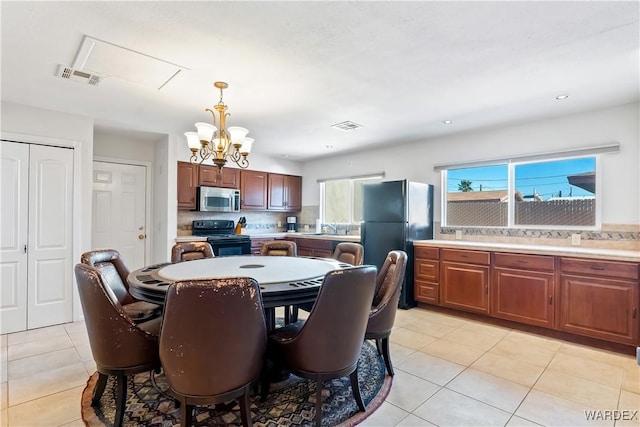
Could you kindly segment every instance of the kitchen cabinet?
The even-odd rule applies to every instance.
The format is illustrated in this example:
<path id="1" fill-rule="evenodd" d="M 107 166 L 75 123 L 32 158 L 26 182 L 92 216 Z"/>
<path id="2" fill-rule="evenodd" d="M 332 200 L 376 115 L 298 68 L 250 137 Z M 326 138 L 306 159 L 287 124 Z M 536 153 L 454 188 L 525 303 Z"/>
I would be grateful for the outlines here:
<path id="1" fill-rule="evenodd" d="M 280 238 L 268 237 L 253 237 L 252 235 L 251 240 L 251 254 L 254 255 L 259 255 L 262 247 L 263 243 L 270 241 L 277 240 L 284 240 Z"/>
<path id="2" fill-rule="evenodd" d="M 307 238 L 288 238 L 296 242 L 298 256 L 307 256 L 329 258 L 332 256 L 333 250 L 338 243 L 330 240 Z"/>
<path id="3" fill-rule="evenodd" d="M 489 314 L 489 274 L 490 252 L 450 249 L 441 249 L 441 262 L 440 303 L 445 306 L 467 311 L 485 314 Z"/>
<path id="4" fill-rule="evenodd" d="M 287 175 L 268 173 L 268 210 L 275 210 L 293 212 L 301 210 L 301 184 L 302 178 L 298 176 Z"/>
<path id="5" fill-rule="evenodd" d="M 235 168 L 225 167 L 220 170 L 217 166 L 201 165 L 199 167 L 199 174 L 198 185 L 201 186 L 220 187 L 238 189 L 240 188 L 240 170 Z"/>
<path id="6" fill-rule="evenodd" d="M 439 282 L 440 264 L 439 260 L 440 252 L 440 248 L 424 247 L 416 247 L 414 251 L 415 260 L 414 265 L 414 297 L 418 302 L 434 304 L 439 304 Z"/>
<path id="7" fill-rule="evenodd" d="M 240 177 L 241 205 L 241 210 L 267 210 L 267 195 L 268 173 L 264 172 L 248 170 L 240 170 Z"/>
<path id="8" fill-rule="evenodd" d="M 639 299 L 638 284 L 638 264 L 634 263 L 568 258 L 560 258 L 560 292 L 561 304 L 559 328 L 564 331 L 626 344 L 638 344 L 638 331 L 639 327 L 638 312 Z"/>
<path id="9" fill-rule="evenodd" d="M 517 254 L 511 253 L 494 253 L 492 263 L 492 279 L 490 284 L 491 304 L 491 314 L 495 317 L 550 328 L 554 328 L 554 292 L 555 288 L 554 257 L 550 256 Z"/>
<path id="10" fill-rule="evenodd" d="M 178 209 L 196 209 L 197 202 L 196 201 L 196 196 L 198 181 L 198 165 L 187 162 L 177 162 L 177 199 Z"/>

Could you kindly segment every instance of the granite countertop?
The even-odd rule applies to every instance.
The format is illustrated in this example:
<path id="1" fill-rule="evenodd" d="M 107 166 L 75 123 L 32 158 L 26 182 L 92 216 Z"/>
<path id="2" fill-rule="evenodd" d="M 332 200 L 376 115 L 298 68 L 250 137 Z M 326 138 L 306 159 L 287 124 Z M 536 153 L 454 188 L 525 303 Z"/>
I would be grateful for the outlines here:
<path id="1" fill-rule="evenodd" d="M 275 233 L 248 233 L 249 237 L 262 238 L 278 238 L 291 237 L 306 238 L 322 240 L 340 241 L 355 242 L 360 242 L 360 235 L 355 235 L 323 234 L 299 232 L 277 232 Z"/>
<path id="2" fill-rule="evenodd" d="M 640 262 L 640 252 L 631 250 L 622 250 L 557 246 L 498 243 L 463 241 L 439 240 L 420 240 L 414 242 L 414 246 L 433 246 L 449 248 L 485 250 L 511 252 L 546 255 L 566 256 L 603 259 L 619 261 L 623 261 Z"/>

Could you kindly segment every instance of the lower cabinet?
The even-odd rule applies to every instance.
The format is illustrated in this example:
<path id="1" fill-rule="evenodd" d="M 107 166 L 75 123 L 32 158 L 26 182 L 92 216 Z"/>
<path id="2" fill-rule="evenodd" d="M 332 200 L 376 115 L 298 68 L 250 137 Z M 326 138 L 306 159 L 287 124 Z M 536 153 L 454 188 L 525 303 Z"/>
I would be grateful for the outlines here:
<path id="1" fill-rule="evenodd" d="M 564 331 L 626 344 L 637 344 L 639 328 L 638 309 L 639 296 L 638 285 L 638 264 L 602 261 L 595 263 L 577 259 L 561 258 L 560 296 L 562 303 L 559 328 Z"/>
<path id="2" fill-rule="evenodd" d="M 489 271 L 490 253 L 482 251 L 473 251 L 446 249 L 441 249 L 441 272 L 440 303 L 445 306 L 478 313 L 489 314 Z"/>
<path id="3" fill-rule="evenodd" d="M 554 258 L 549 256 L 495 253 L 493 260 L 493 271 L 491 285 L 491 314 L 496 317 L 549 328 L 554 328 Z"/>
<path id="4" fill-rule="evenodd" d="M 442 248 L 430 246 L 415 246 L 414 275 L 415 279 L 414 294 L 416 300 L 421 303 L 433 304 L 508 320 L 623 344 L 640 345 L 640 264 L 633 262 L 619 262 L 594 259 Z"/>
<path id="5" fill-rule="evenodd" d="M 296 243 L 298 255 L 301 256 L 310 256 L 315 257 L 330 258 L 333 252 L 334 242 L 329 240 L 302 238 L 292 238 Z"/>

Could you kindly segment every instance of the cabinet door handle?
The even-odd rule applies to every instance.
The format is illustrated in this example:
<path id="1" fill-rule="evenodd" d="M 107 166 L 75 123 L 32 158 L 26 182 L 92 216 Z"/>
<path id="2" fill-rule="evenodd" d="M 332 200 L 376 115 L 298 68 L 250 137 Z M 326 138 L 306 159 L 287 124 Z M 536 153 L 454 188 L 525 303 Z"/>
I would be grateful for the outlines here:
<path id="1" fill-rule="evenodd" d="M 633 319 L 635 319 L 637 315 L 637 307 L 634 307 L 633 312 Z"/>
<path id="2" fill-rule="evenodd" d="M 488 294 L 488 290 L 489 288 L 488 284 L 486 285 L 485 286 L 485 293 Z"/>
<path id="3" fill-rule="evenodd" d="M 593 270 L 602 271 L 606 269 L 604 267 L 594 266 L 589 267 Z"/>
<path id="4" fill-rule="evenodd" d="M 522 264 L 526 264 L 529 262 L 525 260 L 517 260 L 517 262 Z"/>
<path id="5" fill-rule="evenodd" d="M 552 296 L 549 296 L 548 301 L 549 299 L 549 305 L 552 305 Z"/>

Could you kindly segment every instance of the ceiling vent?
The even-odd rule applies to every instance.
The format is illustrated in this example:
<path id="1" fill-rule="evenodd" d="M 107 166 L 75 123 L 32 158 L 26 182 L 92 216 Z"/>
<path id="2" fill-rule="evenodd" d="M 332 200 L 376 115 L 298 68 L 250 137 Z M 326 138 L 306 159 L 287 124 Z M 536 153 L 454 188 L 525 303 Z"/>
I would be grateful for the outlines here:
<path id="1" fill-rule="evenodd" d="M 333 128 L 339 129 L 345 131 L 351 131 L 361 127 L 363 126 L 361 125 L 351 121 L 343 121 L 345 122 L 338 123 L 331 126 Z"/>
<path id="2" fill-rule="evenodd" d="M 94 86 L 99 86 L 105 77 L 95 73 L 91 73 L 84 71 L 73 69 L 73 68 L 60 65 L 57 74 L 61 78 L 87 84 Z"/>

